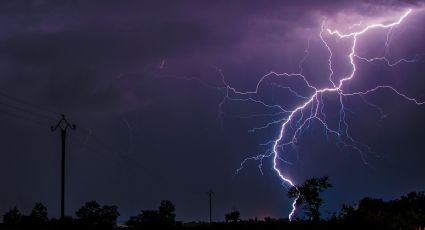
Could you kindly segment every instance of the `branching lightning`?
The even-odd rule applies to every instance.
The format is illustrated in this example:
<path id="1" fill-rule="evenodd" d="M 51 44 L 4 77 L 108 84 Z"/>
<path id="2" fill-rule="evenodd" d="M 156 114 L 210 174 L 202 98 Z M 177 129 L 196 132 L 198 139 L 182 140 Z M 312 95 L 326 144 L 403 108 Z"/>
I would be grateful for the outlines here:
<path id="1" fill-rule="evenodd" d="M 311 122 L 316 121 L 324 127 L 326 135 L 330 134 L 335 136 L 339 146 L 350 148 L 359 153 L 364 163 L 368 164 L 363 152 L 372 152 L 370 148 L 351 137 L 346 115 L 347 109 L 344 104 L 344 97 L 359 96 L 369 105 L 377 108 L 383 117 L 385 116 L 380 108 L 362 97 L 380 90 L 388 90 L 405 99 L 418 105 L 425 104 L 425 102 L 409 96 L 392 86 L 386 85 L 379 85 L 366 91 L 346 92 L 343 84 L 355 78 L 357 69 L 356 61 L 375 62 L 380 61 L 391 67 L 404 63 L 417 62 L 421 55 L 417 55 L 412 59 L 403 58 L 392 62 L 386 57 L 378 57 L 368 58 L 360 56 L 356 52 L 358 38 L 369 31 L 374 30 L 388 30 L 385 46 L 388 48 L 395 27 L 401 24 L 412 11 L 410 8 L 394 21 L 387 24 L 373 24 L 367 25 L 363 22 L 347 27 L 351 29 L 358 29 L 358 31 L 343 33 L 337 30 L 325 29 L 325 22 L 323 23 L 319 34 L 321 42 L 330 54 L 327 58 L 329 74 L 328 79 L 330 87 L 317 87 L 310 83 L 303 73 L 302 65 L 309 54 L 310 39 L 304 56 L 299 65 L 299 73 L 282 73 L 270 72 L 260 78 L 253 91 L 239 91 L 227 83 L 221 69 L 219 71 L 224 87 L 220 88 L 225 96 L 219 105 L 219 115 L 224 114 L 223 107 L 226 102 L 230 101 L 255 103 L 273 111 L 278 111 L 267 114 L 255 114 L 250 116 L 273 116 L 280 117 L 260 127 L 252 128 L 251 133 L 279 124 L 280 129 L 277 137 L 262 145 L 271 146 L 265 153 L 244 159 L 241 163 L 240 168 L 236 169 L 236 174 L 242 170 L 246 162 L 252 160 L 259 162 L 258 168 L 262 174 L 263 159 L 272 158 L 273 168 L 285 186 L 297 187 L 291 178 L 285 175 L 278 166 L 279 161 L 287 164 L 291 164 L 285 158 L 286 150 L 294 149 L 297 142 L 297 138 L 310 126 Z M 268 85 L 279 89 L 286 90 L 301 101 L 295 108 L 285 107 L 278 104 L 270 104 L 258 98 L 259 89 L 268 78 L 296 79 L 301 80 L 310 93 L 309 96 L 299 92 L 295 89 L 281 84 L 273 83 Z M 327 37 L 350 42 L 350 48 L 347 57 L 349 61 L 350 73 L 337 79 L 334 73 L 333 52 L 332 46 L 328 44 Z M 329 123 L 324 109 L 325 105 L 323 97 L 326 94 L 336 95 L 339 102 L 339 121 L 337 127 L 332 127 Z M 298 196 L 292 203 L 292 208 L 289 214 L 289 220 L 293 220 L 296 211 Z"/>

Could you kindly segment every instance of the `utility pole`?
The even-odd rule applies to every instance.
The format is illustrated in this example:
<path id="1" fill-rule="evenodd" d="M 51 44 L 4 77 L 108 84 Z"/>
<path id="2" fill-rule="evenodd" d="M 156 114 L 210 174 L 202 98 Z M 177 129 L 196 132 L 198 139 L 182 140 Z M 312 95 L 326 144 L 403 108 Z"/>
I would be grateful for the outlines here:
<path id="1" fill-rule="evenodd" d="M 212 222 L 212 195 L 214 195 L 214 191 L 213 193 L 212 189 L 210 189 L 207 194 L 209 195 L 209 219 L 211 225 Z"/>
<path id="2" fill-rule="evenodd" d="M 61 212 L 60 219 L 64 221 L 65 213 L 65 153 L 66 133 L 67 129 L 69 128 L 73 130 L 77 127 L 75 124 L 71 124 L 66 120 L 65 115 L 62 114 L 60 119 L 56 125 L 57 126 L 51 126 L 51 130 L 54 131 L 60 128 L 61 134 L 61 186 Z"/>

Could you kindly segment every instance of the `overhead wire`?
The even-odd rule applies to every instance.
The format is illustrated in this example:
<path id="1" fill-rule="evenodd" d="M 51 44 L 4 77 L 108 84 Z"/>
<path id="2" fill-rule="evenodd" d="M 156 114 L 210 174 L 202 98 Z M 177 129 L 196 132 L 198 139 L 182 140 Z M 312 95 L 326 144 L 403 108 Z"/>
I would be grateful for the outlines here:
<path id="1" fill-rule="evenodd" d="M 114 164 L 120 164 L 120 168 L 130 171 L 135 174 L 139 173 L 142 170 L 149 175 L 151 179 L 157 182 L 163 179 L 161 177 L 158 181 L 158 176 L 150 170 L 144 165 L 140 164 L 140 161 L 126 154 L 122 151 L 114 151 L 113 148 L 104 141 L 95 136 L 90 130 L 82 126 L 78 126 L 76 134 L 80 136 L 80 140 L 73 135 L 69 135 L 71 139 L 83 145 L 83 149 L 95 154 L 99 157 L 106 159 L 105 157 L 105 153 L 111 157 Z M 26 101 L 9 95 L 0 91 L 0 116 L 6 116 L 10 118 L 32 123 L 42 127 L 49 127 L 57 121 L 61 113 L 52 111 L 51 109 L 47 109 L 43 107 Z M 91 141 L 84 141 L 88 135 Z M 118 162 L 113 158 L 119 158 Z M 81 140 L 82 134 L 83 138 Z M 134 165 L 130 167 L 129 165 Z"/>

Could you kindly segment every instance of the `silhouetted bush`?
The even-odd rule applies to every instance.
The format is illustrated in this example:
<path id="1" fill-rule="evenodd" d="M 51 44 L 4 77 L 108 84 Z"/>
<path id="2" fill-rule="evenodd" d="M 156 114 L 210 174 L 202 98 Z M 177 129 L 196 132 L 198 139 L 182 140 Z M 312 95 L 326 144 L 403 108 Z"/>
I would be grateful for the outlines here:
<path id="1" fill-rule="evenodd" d="M 22 218 L 23 216 L 16 207 L 15 207 L 7 211 L 3 216 L 3 224 L 6 226 L 11 227 L 15 227 L 21 225 L 22 225 Z"/>
<path id="2" fill-rule="evenodd" d="M 167 227 L 173 226 L 175 223 L 175 206 L 171 201 L 167 200 L 162 200 L 158 210 L 142 210 L 140 214 L 136 216 L 132 216 L 126 223 L 127 226 L 137 228 L 158 226 Z"/>
<path id="3" fill-rule="evenodd" d="M 366 198 L 361 199 L 356 209 L 352 206 L 344 205 L 340 213 L 340 220 L 349 223 L 355 223 L 370 226 L 379 226 L 388 229 L 412 229 L 425 226 L 425 194 L 422 192 L 418 193 L 412 192 L 398 199 L 386 202 L 380 199 Z"/>
<path id="4" fill-rule="evenodd" d="M 76 212 L 76 216 L 78 217 L 77 221 L 79 225 L 86 226 L 94 227 L 111 228 L 116 225 L 117 219 L 120 214 L 117 206 L 106 206 L 108 205 L 101 206 L 95 201 L 89 201 L 91 202 L 86 202 L 84 206 L 82 207 Z"/>
<path id="5" fill-rule="evenodd" d="M 230 222 L 234 223 L 239 221 L 240 217 L 240 212 L 236 210 L 234 210 L 229 213 L 225 214 L 225 219 L 226 223 L 229 222 Z"/>

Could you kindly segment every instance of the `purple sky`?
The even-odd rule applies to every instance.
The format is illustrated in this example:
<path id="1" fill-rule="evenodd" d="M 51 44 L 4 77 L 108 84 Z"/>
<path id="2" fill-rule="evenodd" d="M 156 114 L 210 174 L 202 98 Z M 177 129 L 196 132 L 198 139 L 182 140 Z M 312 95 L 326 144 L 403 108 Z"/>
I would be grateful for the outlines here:
<path id="1" fill-rule="evenodd" d="M 419 61 L 390 68 L 379 62 L 371 64 L 359 62 L 358 76 L 348 87 L 354 89 L 365 89 L 378 84 L 390 84 L 411 96 L 425 101 L 424 64 L 425 14 L 419 1 L 295 1 L 94 1 L 9 1 L 0 3 L 0 142 L 2 146 L 0 156 L 0 214 L 14 205 L 27 213 L 37 200 L 47 204 L 51 217 L 57 217 L 59 210 L 59 134 L 49 130 L 63 112 L 77 125 L 77 130 L 69 133 L 67 179 L 67 213 L 71 214 L 86 201 L 95 199 L 102 203 L 119 205 L 123 219 L 144 209 L 155 209 L 163 198 L 175 202 L 178 220 L 208 220 L 208 188 L 214 189 L 214 219 L 222 221 L 224 213 L 234 208 L 239 209 L 243 218 L 271 216 L 285 218 L 290 209 L 290 202 L 268 160 L 264 162 L 263 175 L 258 171 L 257 162 L 248 162 L 238 176 L 233 176 L 243 158 L 264 152 L 261 144 L 276 137 L 279 125 L 253 134 L 247 130 L 266 124 L 270 119 L 242 119 L 232 116 L 271 112 L 253 104 L 227 103 L 223 108 L 225 113 L 220 119 L 218 107 L 223 98 L 222 92 L 205 85 L 222 87 L 219 68 L 230 85 L 243 91 L 252 90 L 263 75 L 269 72 L 297 72 L 310 39 L 310 54 L 303 64 L 303 72 L 312 83 L 321 86 L 326 82 L 328 52 L 318 38 L 322 21 L 327 19 L 328 25 L 345 31 L 353 23 L 396 18 L 408 8 L 415 10 L 393 33 L 390 49 L 393 60 L 418 54 Z M 309 177 L 328 175 L 334 187 L 324 194 L 325 199 L 324 214 L 338 210 L 342 203 L 352 203 L 365 196 L 392 199 L 410 191 L 424 190 L 425 106 L 416 106 L 385 90 L 367 97 L 368 101 L 381 107 L 387 116 L 382 120 L 377 109 L 354 97 L 346 101 L 352 135 L 362 143 L 369 145 L 376 154 L 366 154 L 370 165 L 365 165 L 357 153 L 337 146 L 333 137 L 327 139 L 319 125 L 314 123 L 302 136 L 297 147 L 299 157 L 285 170 L 297 184 Z M 377 31 L 360 38 L 358 50 L 365 57 L 384 56 L 386 33 Z M 261 92 L 262 99 L 283 105 L 294 106 L 297 102 L 280 91 L 269 87 Z M 335 42 L 339 47 L 334 61 L 339 63 L 338 74 L 348 70 L 343 55 L 347 54 L 347 44 Z M 329 97 L 330 106 L 336 100 Z"/>

